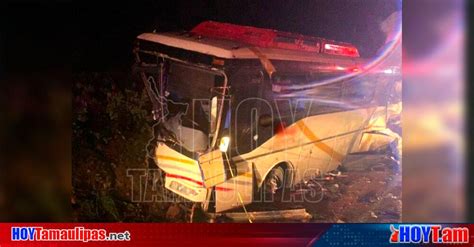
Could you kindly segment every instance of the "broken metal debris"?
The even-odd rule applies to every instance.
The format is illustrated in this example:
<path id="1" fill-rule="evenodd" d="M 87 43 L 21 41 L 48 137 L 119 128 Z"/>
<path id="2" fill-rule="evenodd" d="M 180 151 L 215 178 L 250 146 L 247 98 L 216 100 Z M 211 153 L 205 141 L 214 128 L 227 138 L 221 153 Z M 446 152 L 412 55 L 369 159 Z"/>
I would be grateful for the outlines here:
<path id="1" fill-rule="evenodd" d="M 375 154 L 359 153 L 357 154 L 352 154 L 348 155 L 344 161 L 344 170 L 354 172 L 358 171 L 362 171 L 383 170 L 385 167 L 397 169 L 399 165 L 397 160 L 393 157 L 389 156 L 385 154 Z"/>
<path id="2" fill-rule="evenodd" d="M 378 218 L 378 216 L 372 211 L 370 211 L 370 213 L 371 217 L 376 218 Z"/>
<path id="3" fill-rule="evenodd" d="M 235 212 L 216 214 L 211 217 L 211 222 L 215 222 L 218 218 L 223 219 L 228 219 L 233 222 L 248 222 L 248 217 L 250 216 L 253 222 L 280 222 L 284 221 L 301 222 L 308 222 L 313 217 L 303 208 L 299 209 L 282 210 L 268 211 L 264 211 L 248 212 L 248 214 L 243 212 Z"/>

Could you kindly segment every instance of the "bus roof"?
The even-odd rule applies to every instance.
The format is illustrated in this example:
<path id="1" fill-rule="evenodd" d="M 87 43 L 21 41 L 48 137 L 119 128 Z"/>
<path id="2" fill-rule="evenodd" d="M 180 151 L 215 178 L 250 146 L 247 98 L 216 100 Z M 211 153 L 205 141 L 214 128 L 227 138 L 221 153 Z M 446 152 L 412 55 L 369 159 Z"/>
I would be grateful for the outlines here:
<path id="1" fill-rule="evenodd" d="M 226 59 L 259 59 L 263 58 L 271 60 L 296 61 L 301 62 L 308 62 L 327 63 L 344 66 L 345 65 L 357 65 L 362 63 L 362 59 L 357 57 L 341 56 L 316 52 L 293 50 L 277 48 L 259 47 L 253 46 L 245 43 L 232 40 L 213 38 L 195 35 L 188 32 L 180 33 L 144 33 L 138 36 L 137 39 L 147 41 L 181 49 Z"/>

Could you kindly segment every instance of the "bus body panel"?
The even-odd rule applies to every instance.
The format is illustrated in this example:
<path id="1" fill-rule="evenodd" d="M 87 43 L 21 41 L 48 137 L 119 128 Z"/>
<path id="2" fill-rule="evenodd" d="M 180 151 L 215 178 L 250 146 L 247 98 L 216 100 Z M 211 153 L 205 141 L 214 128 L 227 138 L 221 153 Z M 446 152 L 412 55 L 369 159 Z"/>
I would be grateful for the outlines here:
<path id="1" fill-rule="evenodd" d="M 349 146 L 355 141 L 367 127 L 375 113 L 383 112 L 383 108 L 370 107 L 370 108 L 325 114 L 307 117 L 300 120 L 286 128 L 280 133 L 276 134 L 260 146 L 248 153 L 235 157 L 234 160 L 237 164 L 243 162 L 248 164 L 255 163 L 257 171 L 260 175 L 259 185 L 264 178 L 266 173 L 273 168 L 272 165 L 287 161 L 294 165 L 296 172 L 296 179 L 303 177 L 299 168 L 305 167 L 318 170 L 323 173 L 333 170 L 341 163 L 348 152 L 356 150 Z"/>
<path id="2" fill-rule="evenodd" d="M 249 171 L 232 178 L 226 181 L 215 188 L 216 198 L 216 212 L 220 212 L 235 208 L 238 208 L 244 205 L 250 204 L 253 200 L 254 187 L 253 180 L 253 172 L 250 168 Z"/>
<path id="3" fill-rule="evenodd" d="M 191 159 L 184 155 L 174 150 L 162 143 L 159 142 L 155 150 L 155 157 L 157 166 L 165 172 L 165 187 L 170 190 L 192 201 L 201 202 L 205 200 L 207 189 L 203 187 L 203 182 L 201 170 L 198 161 Z"/>
<path id="4" fill-rule="evenodd" d="M 377 142 L 377 147 L 388 144 L 394 140 L 392 136 L 360 140 L 375 129 L 385 128 L 385 107 L 372 107 L 363 109 L 319 115 L 302 119 L 285 129 L 283 133 L 277 134 L 260 146 L 248 153 L 232 158 L 237 166 L 246 167 L 246 171 L 254 171 L 255 185 L 250 182 L 249 173 L 245 173 L 225 182 L 223 187 L 232 188 L 224 191 L 220 190 L 216 191 L 218 204 L 215 211 L 219 212 L 237 207 L 243 202 L 247 204 L 251 202 L 251 195 L 255 193 L 251 188 L 257 189 L 261 188 L 263 181 L 272 169 L 277 165 L 283 163 L 289 164 L 290 173 L 294 175 L 289 183 L 295 184 L 321 175 L 336 169 L 343 161 L 347 155 L 352 152 L 371 151 L 376 146 L 369 147 L 372 143 Z M 238 190 L 245 200 L 239 202 Z"/>

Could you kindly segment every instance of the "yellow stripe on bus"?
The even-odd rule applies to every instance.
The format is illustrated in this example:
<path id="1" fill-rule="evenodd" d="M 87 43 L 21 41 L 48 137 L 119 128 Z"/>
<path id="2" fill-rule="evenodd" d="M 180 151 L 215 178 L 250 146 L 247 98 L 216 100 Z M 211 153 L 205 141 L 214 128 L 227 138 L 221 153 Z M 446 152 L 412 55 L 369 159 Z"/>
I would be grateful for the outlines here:
<path id="1" fill-rule="evenodd" d="M 184 159 L 168 156 L 161 155 L 157 155 L 157 158 L 160 159 L 174 161 L 180 163 L 189 165 L 193 165 L 196 164 L 196 161 Z"/>
<path id="2" fill-rule="evenodd" d="M 310 141 L 314 142 L 314 145 L 321 150 L 326 153 L 334 159 L 340 162 L 343 160 L 343 155 L 339 153 L 329 146 L 320 140 L 305 124 L 303 120 L 297 122 L 297 125 L 303 133 Z"/>

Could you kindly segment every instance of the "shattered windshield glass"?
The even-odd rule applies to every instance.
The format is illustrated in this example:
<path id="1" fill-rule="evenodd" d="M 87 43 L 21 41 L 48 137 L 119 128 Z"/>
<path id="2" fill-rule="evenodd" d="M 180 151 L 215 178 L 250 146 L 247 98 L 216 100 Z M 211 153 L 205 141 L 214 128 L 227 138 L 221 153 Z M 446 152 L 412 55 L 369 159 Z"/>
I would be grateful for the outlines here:
<path id="1" fill-rule="evenodd" d="M 209 71 L 189 65 L 177 63 L 170 63 L 167 73 L 164 76 L 164 95 L 166 99 L 167 114 L 163 125 L 165 129 L 171 132 L 177 143 L 189 151 L 196 152 L 201 152 L 206 150 L 209 145 L 209 137 L 211 137 L 218 118 L 216 109 L 218 101 L 213 89 L 220 86 L 222 82 L 222 76 L 219 76 Z M 214 108 L 210 102 L 215 102 Z"/>

